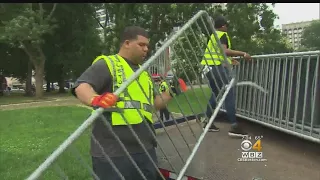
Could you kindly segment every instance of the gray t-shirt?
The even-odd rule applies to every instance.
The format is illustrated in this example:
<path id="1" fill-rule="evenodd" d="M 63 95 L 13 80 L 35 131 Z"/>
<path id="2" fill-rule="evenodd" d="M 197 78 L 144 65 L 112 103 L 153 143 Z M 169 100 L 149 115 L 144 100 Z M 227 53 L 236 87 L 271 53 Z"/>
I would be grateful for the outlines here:
<path id="1" fill-rule="evenodd" d="M 99 60 L 88 68 L 77 80 L 72 90 L 72 94 L 76 96 L 74 89 L 78 87 L 82 83 L 89 83 L 98 94 L 102 94 L 106 92 L 112 92 L 113 86 L 113 82 L 111 74 L 104 60 Z M 103 149 L 105 153 L 111 157 L 124 156 L 125 154 L 121 146 L 108 129 L 108 128 L 103 121 L 102 118 L 98 118 L 94 123 L 92 129 L 92 133 L 99 142 Z M 129 153 L 139 153 L 144 152 L 136 139 L 133 135 L 128 126 L 124 125 L 118 126 L 112 126 L 113 131 L 117 134 L 120 139 L 125 146 Z M 151 133 L 145 122 L 132 126 L 136 134 L 137 134 L 147 150 L 156 147 L 156 142 Z M 103 152 L 97 143 L 96 143 L 91 136 L 91 155 L 95 157 L 104 157 Z M 126 60 L 132 69 L 136 71 L 140 66 L 132 64 L 127 60 Z M 111 124 L 110 117 L 110 113 L 107 112 L 103 114 Z M 152 124 L 148 122 L 148 124 L 155 135 L 155 131 Z"/>

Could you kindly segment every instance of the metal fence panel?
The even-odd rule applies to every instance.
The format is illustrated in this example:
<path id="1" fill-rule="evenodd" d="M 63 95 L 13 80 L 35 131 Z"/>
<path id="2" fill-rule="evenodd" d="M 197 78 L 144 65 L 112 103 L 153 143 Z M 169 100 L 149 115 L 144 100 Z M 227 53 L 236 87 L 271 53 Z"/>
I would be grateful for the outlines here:
<path id="1" fill-rule="evenodd" d="M 217 100 L 217 105 L 211 117 L 208 117 L 208 124 L 203 128 L 196 115 L 199 111 L 204 112 L 206 108 L 202 101 L 207 102 L 209 98 L 206 87 L 202 87 L 202 85 L 194 86 L 193 82 L 200 82 L 202 69 L 199 63 L 201 60 L 209 38 L 212 33 L 216 39 L 218 39 L 212 22 L 206 11 L 200 11 L 187 22 L 184 26 L 171 36 L 155 54 L 149 59 L 114 92 L 115 96 L 125 92 L 132 83 L 155 62 L 162 58 L 163 53 L 170 47 L 172 61 L 172 71 L 175 78 L 184 77 L 184 80 L 190 85 L 188 91 L 172 97 L 175 109 L 175 113 L 171 113 L 171 121 L 165 122 L 159 119 L 158 113 L 154 112 L 154 118 L 159 120 L 154 126 L 160 128 L 163 132 L 154 133 L 153 127 L 148 126 L 147 120 L 143 117 L 142 113 L 138 108 L 137 110 L 147 126 L 148 131 L 158 145 L 157 152 L 160 169 L 158 169 L 158 163 L 154 160 L 142 141 L 143 138 L 138 135 L 140 132 L 134 130 L 133 125 L 128 124 L 128 129 L 136 139 L 136 143 L 142 148 L 147 158 L 150 162 L 150 167 L 154 167 L 157 171 L 160 179 L 168 179 L 168 173 L 163 173 L 164 168 L 172 172 L 170 176 L 175 176 L 177 180 L 186 179 L 185 175 L 201 177 L 207 179 L 225 179 L 222 177 L 218 176 L 209 168 L 205 168 L 206 153 L 213 153 L 207 152 L 205 146 L 201 148 L 200 146 L 231 88 L 237 83 L 239 85 L 251 85 L 264 91 L 265 90 L 256 84 L 249 82 L 236 82 L 236 74 L 231 72 L 231 65 L 226 62 L 226 58 L 219 41 L 215 41 L 218 45 L 213 52 L 209 52 L 211 57 L 215 51 L 215 53 L 225 58 L 220 59 L 226 68 L 213 78 L 219 90 L 215 95 Z M 92 138 L 100 147 L 102 142 L 97 140 L 94 134 L 87 130 L 94 123 L 97 118 L 100 118 L 103 127 L 109 132 L 120 145 L 128 159 L 142 179 L 148 180 L 147 175 L 138 165 L 138 163 L 126 147 L 125 142 L 114 130 L 107 119 L 102 114 L 106 111 L 110 111 L 113 109 L 103 109 L 101 108 L 94 111 L 94 113 L 86 120 L 28 177 L 28 180 L 38 179 L 40 177 L 47 179 L 87 179 L 91 177 L 99 179 L 92 169 L 91 163 L 87 156 L 82 155 L 86 153 L 87 149 L 79 149 L 77 145 L 76 139 L 83 138 Z M 120 179 L 125 179 L 119 168 L 108 154 L 101 149 L 106 160 L 114 171 L 119 175 Z M 59 163 L 59 159 L 64 159 L 69 158 L 70 164 L 65 164 Z M 76 172 L 77 177 L 70 177 L 71 172 Z M 161 62 L 160 66 L 167 66 L 166 62 Z M 142 92 L 146 95 L 141 85 L 139 85 Z M 123 115 L 122 113 L 123 120 L 127 121 Z M 45 171 L 50 168 L 53 171 Z M 183 121 L 185 124 L 178 124 Z M 172 88 L 169 92 L 173 93 Z"/>
<path id="2" fill-rule="evenodd" d="M 319 108 L 319 85 L 319 51 L 312 51 L 310 52 L 304 52 L 266 55 L 253 56 L 253 63 L 246 62 L 241 60 L 241 65 L 236 67 L 236 71 L 238 80 L 250 80 L 268 89 L 269 93 L 267 94 L 262 93 L 250 87 L 241 87 L 237 88 L 237 115 L 244 118 L 254 121 L 303 138 L 320 143 L 320 118 L 317 113 Z"/>

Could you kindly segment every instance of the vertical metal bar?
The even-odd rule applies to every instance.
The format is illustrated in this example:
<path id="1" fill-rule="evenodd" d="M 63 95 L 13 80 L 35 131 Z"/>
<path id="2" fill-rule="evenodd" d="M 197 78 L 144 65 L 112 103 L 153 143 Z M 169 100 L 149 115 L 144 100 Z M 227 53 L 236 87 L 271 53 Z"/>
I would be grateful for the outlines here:
<path id="1" fill-rule="evenodd" d="M 302 122 L 301 133 L 304 133 L 304 127 L 305 119 L 306 107 L 306 103 L 308 95 L 308 91 L 309 79 L 309 74 L 310 60 L 311 56 L 309 55 L 307 62 L 306 69 L 305 85 L 304 94 L 303 110 L 302 117 Z M 313 134 L 312 133 L 311 131 L 309 135 Z M 311 96 L 311 93 L 310 94 Z"/>
<path id="2" fill-rule="evenodd" d="M 298 65 L 297 80 L 296 88 L 295 101 L 294 117 L 293 121 L 294 123 L 294 131 L 296 131 L 297 122 L 298 120 L 297 121 L 298 116 L 297 118 L 298 113 L 299 97 L 300 88 L 301 70 L 302 60 L 303 56 L 299 58 L 301 59 L 300 60 Z"/>
<path id="3" fill-rule="evenodd" d="M 240 96 L 241 98 L 240 93 L 240 89 L 243 87 L 237 87 L 239 88 L 235 88 L 236 92 L 236 110 L 239 114 L 240 110 Z M 239 66 L 234 67 L 236 68 L 236 73 L 237 73 L 236 77 L 236 81 L 239 81 L 240 77 L 240 66 L 241 68 L 240 64 Z M 238 58 L 237 60 L 239 60 Z"/>
<path id="4" fill-rule="evenodd" d="M 289 77 L 290 77 L 289 81 L 288 90 L 289 92 L 287 97 L 287 101 L 286 105 L 287 103 L 286 119 L 286 129 L 289 129 L 290 120 L 291 116 L 290 118 L 291 107 L 292 93 L 293 86 L 294 72 L 295 58 L 293 55 L 292 59 L 292 63 L 290 63 L 290 68 L 289 73 L 290 73 Z"/>
<path id="5" fill-rule="evenodd" d="M 244 93 L 243 97 L 244 99 L 243 101 L 244 113 L 247 117 L 248 114 L 246 113 L 248 113 L 247 108 L 247 100 L 248 94 L 247 96 L 248 92 L 248 88 L 246 85 L 244 88 Z M 245 80 L 248 80 L 249 70 L 248 68 L 245 68 L 246 71 L 245 76 Z M 248 63 L 247 61 L 244 61 L 244 66 L 246 67 Z"/>
<path id="6" fill-rule="evenodd" d="M 270 96 L 270 92 L 269 93 L 269 94 L 264 96 L 263 98 L 262 107 L 262 111 L 263 121 L 267 122 L 268 120 L 266 113 L 267 109 L 266 111 L 268 100 L 267 96 Z M 265 69 L 266 72 L 264 78 L 265 76 L 264 80 L 265 78 L 264 84 L 265 82 L 264 86 L 265 85 L 264 87 L 268 87 L 266 88 L 270 91 L 270 86 L 268 80 L 269 82 L 269 72 L 270 74 L 269 70 L 270 72 L 269 66 L 270 68 L 270 60 L 268 57 L 266 63 L 267 63 L 267 67 Z"/>
<path id="7" fill-rule="evenodd" d="M 280 102 L 280 107 L 279 112 L 281 113 L 279 114 L 280 128 L 282 125 L 283 118 L 284 112 L 284 104 L 285 98 L 284 100 L 286 89 L 287 89 L 286 86 L 286 82 L 288 78 L 287 77 L 287 69 L 288 61 L 288 57 L 286 57 L 285 60 L 284 66 L 282 66 L 282 72 L 283 70 L 282 77 L 281 89 Z M 288 105 L 289 104 L 285 105 L 288 106 Z"/>
<path id="8" fill-rule="evenodd" d="M 253 103 L 252 101 L 252 97 L 253 93 L 252 94 L 253 89 L 256 89 L 254 88 L 249 86 L 248 89 L 248 108 L 247 106 L 248 112 L 248 116 L 251 117 L 252 117 L 253 112 L 251 112 Z M 249 64 L 248 62 L 248 66 L 252 68 L 248 68 L 250 71 L 250 76 L 248 80 L 251 81 L 253 81 L 254 77 L 253 79 L 254 69 L 254 63 L 252 60 Z"/>
<path id="9" fill-rule="evenodd" d="M 313 92 L 313 102 L 311 108 L 312 108 L 311 111 L 311 130 L 310 128 L 311 135 L 312 137 L 314 123 L 315 119 L 315 108 L 317 100 L 316 99 L 317 95 L 317 91 L 319 80 L 319 75 L 318 77 L 319 69 L 319 55 L 318 53 L 317 57 L 315 69 L 314 87 Z M 320 132 L 319 133 L 320 135 Z"/>
<path id="10" fill-rule="evenodd" d="M 259 120 L 263 120 L 263 116 L 262 111 L 264 105 L 263 103 L 263 99 L 266 95 L 264 93 L 263 95 L 261 91 L 258 91 L 258 95 L 257 93 L 258 98 L 257 113 L 259 117 Z M 261 64 L 261 69 L 258 71 L 260 72 L 259 79 L 259 83 L 257 83 L 262 85 L 265 79 L 265 73 L 266 75 L 265 70 L 267 68 L 264 68 L 265 64 L 265 61 L 262 59 L 257 62 L 261 62 L 262 66 Z M 268 87 L 264 84 L 263 86 L 266 87 Z"/>
<path id="11" fill-rule="evenodd" d="M 273 97 L 274 97 L 273 100 L 273 111 L 272 116 L 274 119 L 274 125 L 276 125 L 276 121 L 279 120 L 279 126 L 281 126 L 281 121 L 278 116 L 278 113 L 277 113 L 279 109 L 278 101 L 279 97 L 279 90 L 280 76 L 281 60 L 281 58 L 277 59 L 275 59 L 276 62 L 274 63 L 278 66 L 276 66 L 275 85 L 275 89 Z"/>
<path id="12" fill-rule="evenodd" d="M 269 73 L 269 77 L 270 77 L 269 81 L 270 85 L 269 91 L 270 91 L 268 104 L 267 117 L 268 115 L 267 120 L 269 124 L 271 119 L 271 122 L 273 119 L 273 117 L 271 115 L 271 108 L 273 104 L 272 100 L 273 102 L 272 96 L 274 92 L 274 71 L 275 61 L 274 59 L 270 62 L 272 63 L 272 67 Z M 274 124 L 274 122 L 272 122 L 272 123 Z"/>
<path id="13" fill-rule="evenodd" d="M 256 119 L 257 117 L 257 90 L 256 88 L 253 88 L 253 93 L 252 104 L 251 102 L 252 106 L 252 117 Z M 258 61 L 253 61 L 253 64 L 256 64 L 256 66 L 252 68 L 255 70 L 254 81 L 255 82 L 259 85 L 259 83 L 260 85 L 258 76 L 260 69 L 260 62 Z"/>
<path id="14" fill-rule="evenodd" d="M 241 87 L 237 87 L 240 88 L 239 91 L 239 97 L 240 95 L 239 102 L 239 109 L 241 110 L 241 114 L 246 115 L 244 114 L 245 110 L 243 106 L 244 97 L 243 92 L 244 94 L 244 88 L 242 85 Z M 242 78 L 242 79 L 244 78 L 245 68 L 245 64 L 240 64 L 240 69 L 239 67 L 241 74 L 239 78 L 239 79 Z M 244 60 L 243 62 L 245 63 Z"/>

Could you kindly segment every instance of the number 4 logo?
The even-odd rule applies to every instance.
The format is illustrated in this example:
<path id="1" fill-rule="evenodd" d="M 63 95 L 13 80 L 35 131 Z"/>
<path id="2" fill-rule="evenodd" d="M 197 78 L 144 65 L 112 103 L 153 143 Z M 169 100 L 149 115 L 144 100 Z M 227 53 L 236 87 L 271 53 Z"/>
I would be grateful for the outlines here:
<path id="1" fill-rule="evenodd" d="M 262 147 L 261 144 L 261 140 L 260 139 L 256 141 L 252 148 L 253 149 L 259 151 L 261 151 Z"/>

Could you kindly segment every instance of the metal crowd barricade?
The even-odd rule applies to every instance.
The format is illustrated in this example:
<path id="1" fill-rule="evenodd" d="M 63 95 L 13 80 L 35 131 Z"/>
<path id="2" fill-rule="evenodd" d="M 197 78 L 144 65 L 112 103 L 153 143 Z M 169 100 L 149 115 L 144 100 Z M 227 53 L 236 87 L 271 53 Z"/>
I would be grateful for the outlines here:
<path id="1" fill-rule="evenodd" d="M 205 147 L 200 147 L 209 128 L 213 122 L 225 99 L 231 87 L 236 84 L 235 74 L 231 73 L 231 67 L 227 62 L 219 41 L 217 41 L 219 48 L 214 50 L 218 55 L 223 56 L 222 63 L 226 65 L 228 71 L 221 72 L 218 77 L 214 77 L 215 81 L 220 79 L 223 83 L 218 94 L 216 94 L 217 100 L 217 106 L 214 111 L 212 116 L 208 118 L 208 124 L 204 129 L 196 116 L 188 116 L 188 114 L 197 114 L 195 108 L 204 112 L 206 107 L 200 99 L 204 97 L 206 103 L 209 98 L 204 91 L 208 87 L 203 88 L 201 84 L 196 87 L 192 85 L 191 81 L 200 79 L 201 69 L 199 63 L 203 57 L 204 49 L 206 48 L 208 39 L 204 38 L 214 34 L 216 40 L 218 39 L 213 24 L 208 15 L 205 11 L 200 11 L 186 23 L 183 27 L 173 34 L 153 56 L 149 59 L 129 78 L 113 93 L 117 95 L 126 90 L 129 85 L 144 71 L 148 69 L 169 47 L 171 52 L 170 58 L 173 58 L 175 63 L 172 70 L 175 77 L 184 76 L 184 80 L 190 85 L 188 91 L 179 95 L 173 96 L 171 108 L 175 107 L 175 110 L 168 108 L 176 113 L 170 114 L 171 120 L 164 122 L 158 118 L 158 114 L 154 113 L 154 120 L 158 119 L 153 128 L 157 129 L 157 133 L 153 134 L 152 128 L 148 126 L 150 132 L 158 144 L 157 151 L 159 163 L 154 162 L 134 130 L 131 125 L 128 124 L 132 136 L 136 138 L 137 142 L 144 150 L 152 164 L 158 171 L 159 179 L 197 179 L 201 177 L 203 179 L 214 179 L 215 173 L 211 170 L 205 167 L 206 153 L 212 153 L 207 151 Z M 86 131 L 94 122 L 99 116 L 106 126 L 106 130 L 110 131 L 121 146 L 126 155 L 141 177 L 146 180 L 145 174 L 137 165 L 121 140 L 112 129 L 110 123 L 101 115 L 105 110 L 100 108 L 93 112 L 93 114 L 86 120 L 26 179 L 33 180 L 42 177 L 45 179 L 68 179 L 71 173 L 71 179 L 85 179 L 92 178 L 99 179 L 92 169 L 91 163 L 88 156 L 82 156 L 84 150 L 78 150 L 76 141 L 81 136 L 91 136 L 95 141 L 96 139 L 94 135 Z M 123 180 L 122 174 L 112 161 L 108 154 L 104 153 L 105 158 Z M 68 162 L 72 163 L 72 166 L 68 166 L 59 162 L 58 158 L 70 158 Z M 239 85 L 253 85 L 261 89 L 261 87 L 249 82 L 245 82 Z M 229 80 L 224 81 L 220 78 L 223 76 L 229 77 Z M 61 156 L 71 151 L 72 156 Z M 50 173 L 45 173 L 50 167 Z M 211 56 L 214 52 L 210 52 Z M 189 108 L 189 112 L 185 111 Z M 145 119 L 143 123 L 147 123 Z"/>
<path id="2" fill-rule="evenodd" d="M 153 76 L 151 77 L 158 78 L 160 76 L 165 76 L 166 74 L 170 69 L 170 47 L 168 47 L 160 54 L 159 55 L 150 66 L 148 69 L 149 73 Z"/>
<path id="3" fill-rule="evenodd" d="M 247 62 L 242 59 L 240 65 L 235 68 L 238 80 L 250 80 L 268 89 L 269 93 L 265 94 L 250 87 L 237 87 L 237 114 L 238 116 L 290 134 L 315 142 L 320 143 L 320 120 L 319 111 L 320 107 L 319 70 L 319 61 L 320 51 L 312 51 L 308 52 L 302 52 L 253 56 L 253 62 Z"/>

